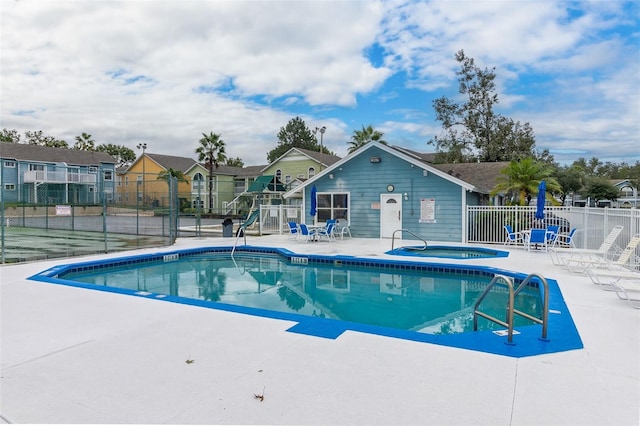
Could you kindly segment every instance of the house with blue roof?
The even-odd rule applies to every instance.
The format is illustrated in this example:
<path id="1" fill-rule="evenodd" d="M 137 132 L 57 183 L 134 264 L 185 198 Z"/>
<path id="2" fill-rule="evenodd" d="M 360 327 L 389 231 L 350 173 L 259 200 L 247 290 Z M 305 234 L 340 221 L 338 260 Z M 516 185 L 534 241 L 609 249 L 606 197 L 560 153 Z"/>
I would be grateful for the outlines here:
<path id="1" fill-rule="evenodd" d="M 500 202 L 491 198 L 490 194 L 502 169 L 507 166 L 509 162 L 484 163 L 432 164 L 433 154 L 421 154 L 413 151 L 376 142 L 371 142 L 329 166 L 297 187 L 285 193 L 284 198 L 302 197 L 305 224 L 322 223 L 329 219 L 339 219 L 348 223 L 353 237 L 374 238 L 391 238 L 395 231 L 404 229 L 430 240 L 457 242 L 462 242 L 468 226 L 465 218 L 467 205 L 486 205 Z M 311 217 L 311 194 L 315 187 L 317 214 Z"/>

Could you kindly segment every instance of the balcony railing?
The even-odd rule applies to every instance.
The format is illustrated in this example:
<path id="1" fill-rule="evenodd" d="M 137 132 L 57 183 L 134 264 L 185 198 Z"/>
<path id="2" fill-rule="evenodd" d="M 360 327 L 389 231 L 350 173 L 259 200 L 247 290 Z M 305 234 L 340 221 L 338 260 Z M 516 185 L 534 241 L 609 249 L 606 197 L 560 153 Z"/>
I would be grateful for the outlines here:
<path id="1" fill-rule="evenodd" d="M 50 183 L 63 184 L 67 183 L 88 184 L 95 184 L 97 180 L 96 178 L 97 174 L 91 174 L 69 173 L 62 171 L 28 171 L 24 173 L 24 183 Z"/>

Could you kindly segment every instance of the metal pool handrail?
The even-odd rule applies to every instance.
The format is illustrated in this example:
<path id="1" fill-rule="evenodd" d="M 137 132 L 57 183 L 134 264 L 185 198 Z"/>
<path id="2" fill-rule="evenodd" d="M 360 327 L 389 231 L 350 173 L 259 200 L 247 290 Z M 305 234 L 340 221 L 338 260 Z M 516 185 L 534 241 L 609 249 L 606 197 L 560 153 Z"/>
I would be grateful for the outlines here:
<path id="1" fill-rule="evenodd" d="M 473 319 L 474 331 L 477 331 L 477 317 L 479 316 L 503 326 L 507 328 L 508 332 L 508 343 L 512 343 L 513 331 L 513 322 L 514 314 L 517 314 L 539 324 L 542 324 L 542 339 L 547 339 L 548 307 L 548 284 L 545 278 L 538 274 L 532 273 L 523 280 L 514 291 L 512 278 L 501 274 L 496 274 L 476 301 L 473 308 L 474 315 Z M 527 313 L 518 310 L 514 308 L 514 299 L 526 285 L 530 282 L 532 278 L 538 278 L 542 283 L 544 290 L 542 314 L 542 318 L 536 318 Z M 501 280 L 507 284 L 509 292 L 509 300 L 507 306 L 506 321 L 503 321 L 479 310 L 478 307 L 494 285 Z"/>
<path id="2" fill-rule="evenodd" d="M 424 247 L 420 249 L 425 250 L 427 249 L 427 241 L 413 232 L 407 229 L 399 229 L 395 231 L 394 230 L 392 237 L 392 246 L 391 250 L 395 249 L 394 248 L 396 232 L 406 232 L 410 234 L 420 240 L 424 242 Z"/>

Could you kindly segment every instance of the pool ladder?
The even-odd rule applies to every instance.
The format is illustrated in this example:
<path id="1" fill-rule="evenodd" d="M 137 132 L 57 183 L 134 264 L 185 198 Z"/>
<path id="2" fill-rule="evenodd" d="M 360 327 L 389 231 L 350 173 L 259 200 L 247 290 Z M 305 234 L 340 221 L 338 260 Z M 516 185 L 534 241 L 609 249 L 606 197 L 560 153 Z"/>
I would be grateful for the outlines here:
<path id="1" fill-rule="evenodd" d="M 394 230 L 392 237 L 392 246 L 391 250 L 395 249 L 394 248 L 395 240 L 396 233 L 401 232 L 406 232 L 410 234 L 419 240 L 420 240 L 424 243 L 424 247 L 415 250 L 426 250 L 427 248 L 427 241 L 413 232 L 407 229 L 399 229 L 395 231 Z"/>
<path id="2" fill-rule="evenodd" d="M 513 333 L 513 323 L 514 315 L 516 314 L 528 319 L 538 324 L 542 324 L 542 334 L 541 339 L 547 340 L 548 308 L 549 299 L 548 284 L 545 278 L 538 274 L 533 273 L 527 276 L 518 286 L 514 291 L 513 278 L 497 273 L 476 301 L 473 308 L 474 315 L 473 320 L 474 331 L 477 331 L 478 321 L 478 315 L 486 319 L 506 327 L 508 331 L 508 343 L 512 343 Z M 542 284 L 544 289 L 542 314 L 542 318 L 538 318 L 514 308 L 514 299 L 520 292 L 533 278 L 537 278 Z M 503 321 L 479 310 L 478 307 L 490 291 L 493 286 L 500 281 L 506 283 L 509 291 L 509 300 L 507 306 L 506 321 Z"/>

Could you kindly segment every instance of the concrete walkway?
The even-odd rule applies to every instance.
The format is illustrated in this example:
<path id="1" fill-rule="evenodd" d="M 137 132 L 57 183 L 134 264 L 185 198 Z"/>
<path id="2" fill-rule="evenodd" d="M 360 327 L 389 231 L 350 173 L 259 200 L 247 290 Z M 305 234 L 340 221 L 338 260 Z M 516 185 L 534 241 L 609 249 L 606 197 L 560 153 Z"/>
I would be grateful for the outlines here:
<path id="1" fill-rule="evenodd" d="M 453 425 L 640 425 L 640 311 L 591 283 L 588 278 L 572 275 L 554 266 L 546 253 L 512 249 L 509 258 L 476 260 L 472 262 L 527 273 L 536 272 L 557 280 L 585 345 L 582 350 L 523 358 L 513 358 L 348 331 L 335 340 L 285 332 L 294 323 L 154 300 L 36 282 L 25 279 L 54 265 L 98 258 L 123 256 L 116 254 L 0 267 L 1 338 L 0 421 L 22 423 L 257 424 L 424 424 Z M 368 257 L 384 257 L 391 244 L 388 240 L 350 239 L 318 243 L 295 242 L 283 236 L 247 237 L 251 245 L 284 247 L 299 253 L 347 254 Z M 134 251 L 148 253 L 205 245 L 230 245 L 232 238 L 180 239 L 173 248 Z"/>

